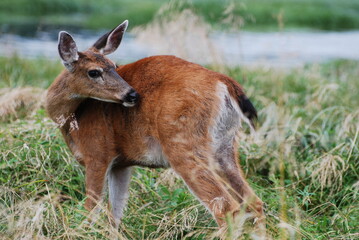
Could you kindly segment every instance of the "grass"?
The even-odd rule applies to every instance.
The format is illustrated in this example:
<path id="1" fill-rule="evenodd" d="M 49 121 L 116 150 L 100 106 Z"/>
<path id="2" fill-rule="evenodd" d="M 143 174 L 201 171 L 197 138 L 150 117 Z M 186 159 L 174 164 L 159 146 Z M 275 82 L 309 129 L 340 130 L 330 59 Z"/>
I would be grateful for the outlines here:
<path id="1" fill-rule="evenodd" d="M 267 224 L 268 230 L 273 239 L 358 239 L 359 205 L 358 199 L 359 189 L 359 99 L 357 94 L 359 69 L 359 62 L 340 60 L 319 65 L 309 65 L 303 68 L 282 71 L 270 69 L 225 68 L 223 71 L 241 83 L 259 111 L 258 132 L 252 136 L 242 134 L 239 160 L 251 185 L 266 204 Z M 24 99 L 21 105 L 17 105 L 17 110 L 28 114 L 3 118 L 0 127 L 0 230 L 3 239 L 35 238 L 40 239 L 109 239 L 116 235 L 120 239 L 209 239 L 215 236 L 217 228 L 209 213 L 190 193 L 172 171 L 135 168 L 130 189 L 130 199 L 119 233 L 110 227 L 104 212 L 93 226 L 87 222 L 88 214 L 83 207 L 85 197 L 83 169 L 70 153 L 54 123 L 48 119 L 43 107 L 31 108 Z M 62 68 L 58 62 L 48 62 L 44 59 L 27 60 L 15 58 L 0 58 L 1 88 L 8 88 L 1 92 L 0 103 L 3 96 L 12 92 L 14 88 L 29 86 L 44 89 L 49 85 Z M 243 239 L 249 238 L 246 230 Z M 9 103 L 11 98 L 6 95 Z"/>
<path id="2" fill-rule="evenodd" d="M 35 0 L 31 1 L 23 0 L 1 0 L 0 5 L 0 23 L 2 31 L 31 35 L 40 30 L 44 30 L 64 28 L 109 29 L 126 19 L 130 20 L 132 27 L 149 23 L 157 15 L 159 10 L 169 4 L 179 5 L 183 8 L 189 8 L 198 15 L 202 16 L 206 21 L 220 30 L 232 28 L 243 28 L 247 30 L 254 30 L 265 31 L 282 29 L 294 29 L 346 30 L 359 28 L 359 2 L 355 0 L 277 0 L 228 0 L 224 1 L 214 0 L 187 0 L 183 1 L 177 0 L 167 1 L 163 0 L 141 1 L 119 0 Z"/>

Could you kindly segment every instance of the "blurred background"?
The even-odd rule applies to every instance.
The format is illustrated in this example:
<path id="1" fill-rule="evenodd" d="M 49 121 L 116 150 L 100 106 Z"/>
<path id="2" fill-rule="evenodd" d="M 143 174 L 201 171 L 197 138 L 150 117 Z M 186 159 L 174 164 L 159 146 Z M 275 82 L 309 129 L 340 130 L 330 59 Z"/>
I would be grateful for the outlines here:
<path id="1" fill-rule="evenodd" d="M 17 56 L 31 58 L 36 57 L 57 58 L 57 35 L 60 30 L 65 30 L 73 34 L 81 50 L 89 46 L 102 34 L 128 18 L 130 24 L 128 32 L 120 50 L 113 56 L 117 61 L 128 62 L 150 55 L 173 54 L 186 59 L 204 64 L 259 65 L 282 67 L 300 66 L 306 63 L 319 62 L 338 58 L 359 59 L 359 1 L 355 0 L 237 0 L 189 0 L 177 1 L 155 0 L 148 1 L 114 0 L 32 0 L 1 0 L 0 5 L 0 56 Z"/>

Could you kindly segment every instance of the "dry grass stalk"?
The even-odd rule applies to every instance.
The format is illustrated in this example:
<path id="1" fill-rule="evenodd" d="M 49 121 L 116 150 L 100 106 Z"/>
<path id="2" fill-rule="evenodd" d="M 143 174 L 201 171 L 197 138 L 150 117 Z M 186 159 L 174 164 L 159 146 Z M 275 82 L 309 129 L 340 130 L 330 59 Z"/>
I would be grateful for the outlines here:
<path id="1" fill-rule="evenodd" d="M 310 164 L 309 167 L 312 172 L 311 176 L 313 183 L 319 183 L 322 192 L 324 188 L 331 188 L 331 192 L 335 191 L 342 186 L 342 177 L 344 172 L 346 171 L 348 167 L 345 161 L 342 157 L 329 153 L 322 156 L 317 159 Z"/>
<path id="2" fill-rule="evenodd" d="M 12 88 L 14 89 L 5 88 L 0 90 L 0 121 L 3 121 L 12 117 L 17 118 L 23 115 L 29 115 L 41 107 L 44 103 L 44 97 L 46 93 L 43 89 L 30 87 L 25 87 L 23 88 Z"/>
<path id="3" fill-rule="evenodd" d="M 66 209 L 62 208 L 63 195 L 55 193 L 50 193 L 48 188 L 48 194 L 38 198 L 33 198 L 20 201 L 8 208 L 0 208 L 0 224 L 6 223 L 7 228 L 5 235 L 10 239 L 20 239 L 24 240 L 37 239 L 41 240 L 50 239 L 87 239 L 91 232 L 94 236 L 100 236 L 105 239 L 117 239 L 121 240 L 126 239 L 124 236 L 109 224 L 109 213 L 105 205 L 99 205 L 95 212 L 85 212 L 75 209 Z M 76 220 L 67 218 L 66 211 L 75 211 L 77 216 L 84 216 L 84 219 L 79 224 L 73 225 Z M 3 194 L 12 194 L 5 189 L 0 189 Z"/>
<path id="4" fill-rule="evenodd" d="M 136 40 L 140 43 L 145 44 L 153 49 L 156 55 L 161 54 L 174 55 L 192 62 L 209 63 L 215 63 L 219 65 L 223 63 L 222 58 L 219 53 L 215 48 L 209 36 L 211 27 L 200 17 L 188 9 L 185 9 L 179 12 L 174 10 L 169 16 L 162 16 L 160 12 L 156 19 L 145 27 L 139 27 L 134 30 L 136 34 Z M 169 11 L 173 11 L 162 8 L 162 12 Z M 166 4 L 164 8 L 169 8 Z"/>

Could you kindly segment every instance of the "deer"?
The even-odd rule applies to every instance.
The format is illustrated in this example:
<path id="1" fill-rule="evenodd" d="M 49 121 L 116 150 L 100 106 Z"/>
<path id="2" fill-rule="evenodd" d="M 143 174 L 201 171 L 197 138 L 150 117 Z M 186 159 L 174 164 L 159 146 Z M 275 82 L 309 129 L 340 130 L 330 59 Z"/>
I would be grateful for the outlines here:
<path id="1" fill-rule="evenodd" d="M 58 49 L 59 55 L 65 68 L 49 87 L 46 99 L 46 109 L 49 116 L 58 126 L 68 147 L 78 162 L 84 166 L 85 174 L 86 195 L 85 208 L 90 211 L 103 199 L 106 186 L 114 226 L 118 228 L 128 196 L 128 191 L 131 175 L 131 169 L 135 166 L 154 168 L 172 168 L 177 175 L 181 177 L 189 189 L 211 213 L 219 226 L 225 228 L 228 224 L 226 218 L 235 219 L 242 212 L 248 213 L 255 221 L 254 235 L 264 238 L 266 229 L 262 200 L 256 195 L 246 180 L 238 162 L 238 138 L 243 122 L 253 127 L 257 116 L 256 110 L 244 92 L 242 86 L 230 77 L 174 56 L 164 55 L 147 57 L 129 64 L 119 66 L 105 56 L 114 52 L 119 46 L 128 25 L 127 20 L 122 23 L 101 37 L 88 50 L 80 52 L 72 36 L 63 30 L 59 34 Z"/>

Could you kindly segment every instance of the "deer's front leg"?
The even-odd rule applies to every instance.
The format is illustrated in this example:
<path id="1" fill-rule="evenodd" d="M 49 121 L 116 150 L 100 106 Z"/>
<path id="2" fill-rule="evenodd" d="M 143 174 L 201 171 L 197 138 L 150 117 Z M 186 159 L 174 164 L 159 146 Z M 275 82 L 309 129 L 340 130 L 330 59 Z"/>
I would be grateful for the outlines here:
<path id="1" fill-rule="evenodd" d="M 128 196 L 128 189 L 130 181 L 131 175 L 131 167 L 117 167 L 115 166 L 108 170 L 108 175 L 109 201 L 110 207 L 111 207 L 113 226 L 117 229 L 119 225 Z"/>
<path id="2" fill-rule="evenodd" d="M 85 204 L 85 208 L 89 211 L 91 211 L 102 199 L 104 185 L 105 181 L 105 177 L 108 165 L 107 162 L 101 162 L 91 159 L 94 160 L 85 165 L 86 185 L 86 194 L 87 198 Z"/>

